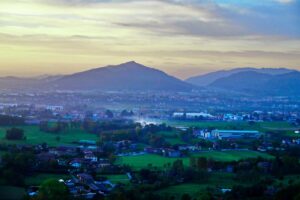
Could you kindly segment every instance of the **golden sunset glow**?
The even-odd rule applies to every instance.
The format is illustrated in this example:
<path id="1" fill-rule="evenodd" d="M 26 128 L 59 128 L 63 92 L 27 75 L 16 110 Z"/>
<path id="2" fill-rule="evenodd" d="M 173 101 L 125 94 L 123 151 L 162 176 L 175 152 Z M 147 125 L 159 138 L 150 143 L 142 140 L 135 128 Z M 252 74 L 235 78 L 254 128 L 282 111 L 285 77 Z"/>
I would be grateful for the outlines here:
<path id="1" fill-rule="evenodd" d="M 0 71 L 1 75 L 34 76 L 44 74 L 64 74 L 112 64 L 117 64 L 131 60 L 161 69 L 179 77 L 185 77 L 219 69 L 248 66 L 257 67 L 287 67 L 300 69 L 300 44 L 299 7 L 298 2 L 290 1 L 276 1 L 268 0 L 263 3 L 256 1 L 250 1 L 229 4 L 224 1 L 186 1 L 182 0 L 138 1 L 63 0 L 0 0 Z"/>

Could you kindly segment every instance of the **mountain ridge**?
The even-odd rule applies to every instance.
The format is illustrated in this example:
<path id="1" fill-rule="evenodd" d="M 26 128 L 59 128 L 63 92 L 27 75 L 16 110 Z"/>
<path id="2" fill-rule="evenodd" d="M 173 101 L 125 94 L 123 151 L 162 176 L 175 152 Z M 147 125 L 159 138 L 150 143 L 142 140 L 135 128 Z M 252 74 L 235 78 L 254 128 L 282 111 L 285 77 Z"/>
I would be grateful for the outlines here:
<path id="1" fill-rule="evenodd" d="M 185 81 L 191 84 L 198 86 L 208 86 L 215 81 L 221 78 L 230 76 L 230 75 L 245 71 L 253 71 L 266 74 L 270 74 L 275 75 L 287 73 L 294 71 L 298 71 L 297 70 L 285 68 L 259 68 L 249 67 L 246 67 L 242 68 L 236 68 L 228 70 L 221 70 L 201 75 L 192 76 L 192 77 L 186 79 Z"/>
<path id="2" fill-rule="evenodd" d="M 282 96 L 280 95 L 289 96 L 295 96 L 299 95 L 300 91 L 300 71 L 294 71 L 287 73 L 274 75 L 248 71 L 244 72 L 241 72 L 225 77 L 219 79 L 210 84 L 209 87 L 223 89 L 228 91 L 232 91 L 245 93 L 255 95 L 271 95 Z"/>
<path id="3" fill-rule="evenodd" d="M 105 90 L 103 91 L 112 90 L 138 90 L 136 91 L 145 90 L 174 91 L 188 91 L 194 89 L 196 87 L 167 74 L 164 72 L 154 68 L 148 67 L 132 61 L 117 65 L 109 65 L 104 67 L 96 68 L 64 76 L 53 82 L 55 89 L 70 90 Z"/>

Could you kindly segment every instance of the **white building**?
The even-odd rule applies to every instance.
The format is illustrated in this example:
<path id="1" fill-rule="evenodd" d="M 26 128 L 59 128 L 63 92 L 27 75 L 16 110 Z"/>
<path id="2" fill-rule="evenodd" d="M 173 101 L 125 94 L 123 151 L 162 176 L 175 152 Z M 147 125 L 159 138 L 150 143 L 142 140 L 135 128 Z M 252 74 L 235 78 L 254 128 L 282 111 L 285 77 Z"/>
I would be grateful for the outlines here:
<path id="1" fill-rule="evenodd" d="M 186 113 L 182 112 L 174 112 L 172 116 L 174 118 L 180 118 L 185 117 L 187 119 L 203 118 L 210 118 L 208 119 L 214 118 L 214 116 L 208 113 L 201 112 L 199 113 L 194 113 L 190 112 Z"/>
<path id="2" fill-rule="evenodd" d="M 252 130 L 213 130 L 212 132 L 212 136 L 216 138 L 223 139 L 233 139 L 250 138 L 257 138 L 262 134 L 258 131 Z"/>

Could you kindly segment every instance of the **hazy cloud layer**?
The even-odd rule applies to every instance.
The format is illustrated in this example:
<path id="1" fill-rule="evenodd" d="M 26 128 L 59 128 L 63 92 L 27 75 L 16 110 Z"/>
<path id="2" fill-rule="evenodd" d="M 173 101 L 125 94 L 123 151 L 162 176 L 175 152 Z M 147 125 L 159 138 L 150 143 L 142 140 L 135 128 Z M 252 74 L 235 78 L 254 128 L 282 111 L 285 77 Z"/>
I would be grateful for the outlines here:
<path id="1" fill-rule="evenodd" d="M 235 0 L 229 1 L 221 0 L 123 0 L 0 0 L 0 73 L 11 74 L 15 72 L 23 73 L 27 75 L 45 73 L 67 73 L 92 67 L 132 60 L 136 60 L 171 72 L 186 68 L 194 73 L 196 67 L 200 72 L 223 68 L 231 68 L 235 66 L 249 66 L 300 67 L 300 3 L 296 0 L 267 0 L 263 1 L 243 0 L 245 1 Z"/>

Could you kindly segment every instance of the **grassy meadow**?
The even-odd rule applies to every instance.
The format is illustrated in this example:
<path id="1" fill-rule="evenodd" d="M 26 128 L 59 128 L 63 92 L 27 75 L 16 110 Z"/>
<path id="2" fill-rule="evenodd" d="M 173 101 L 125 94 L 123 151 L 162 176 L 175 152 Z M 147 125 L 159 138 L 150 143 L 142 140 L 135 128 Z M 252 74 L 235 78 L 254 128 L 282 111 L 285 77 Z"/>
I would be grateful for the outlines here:
<path id="1" fill-rule="evenodd" d="M 108 177 L 107 178 L 111 183 L 116 184 L 120 183 L 125 184 L 129 184 L 130 182 L 130 181 L 127 175 L 126 174 L 123 174 L 119 175 L 103 175 L 104 177 Z"/>
<path id="2" fill-rule="evenodd" d="M 6 130 L 9 128 L 5 127 L 0 127 L 0 143 L 15 144 L 41 144 L 45 142 L 50 146 L 69 145 L 80 140 L 98 140 L 98 136 L 93 134 L 90 134 L 80 129 L 73 129 L 69 128 L 64 132 L 56 134 L 52 133 L 48 133 L 40 131 L 38 126 L 22 126 L 17 128 L 22 128 L 26 137 L 26 140 L 14 141 L 16 140 L 6 140 L 5 138 Z M 57 140 L 57 136 L 59 136 L 60 140 Z"/>
<path id="3" fill-rule="evenodd" d="M 170 158 L 152 154 L 144 154 L 146 155 L 131 156 L 127 156 L 119 157 L 117 160 L 117 164 L 126 165 L 130 165 L 133 169 L 137 170 L 143 168 L 152 167 L 156 167 L 161 168 L 168 165 L 172 165 L 173 162 L 179 159 L 182 160 L 185 166 L 189 166 L 190 159 L 188 157 L 180 158 Z M 262 157 L 271 159 L 273 158 L 271 155 L 263 153 L 252 151 L 236 151 L 233 150 L 229 151 L 217 151 L 203 152 L 191 155 L 191 156 L 200 157 L 204 157 L 218 161 L 237 161 L 242 159 L 251 158 Z"/>
<path id="4" fill-rule="evenodd" d="M 157 193 L 162 195 L 165 196 L 171 196 L 178 197 L 175 199 L 181 199 L 181 196 L 186 193 L 194 197 L 196 197 L 202 193 L 208 189 L 206 188 L 220 188 L 218 189 L 225 188 L 231 188 L 236 185 L 246 185 L 245 183 L 235 180 L 234 175 L 235 174 L 221 172 L 223 173 L 216 172 L 211 174 L 209 179 L 208 180 L 203 182 L 204 183 L 187 183 L 171 186 L 157 191 Z"/>
<path id="5" fill-rule="evenodd" d="M 249 122 L 243 121 L 234 122 L 236 121 L 229 122 L 223 121 L 204 121 L 200 122 L 194 121 L 185 121 L 175 120 L 171 120 L 169 121 L 165 121 L 166 124 L 172 126 L 180 126 L 191 127 L 206 128 L 227 129 L 242 129 L 240 130 L 247 129 L 252 129 L 260 131 L 272 130 L 276 129 L 277 130 L 284 129 L 284 130 L 288 129 L 290 130 L 296 128 L 287 122 L 259 122 L 252 124 L 247 123 Z"/>
<path id="6" fill-rule="evenodd" d="M 48 179 L 58 179 L 56 180 L 63 179 L 69 179 L 70 177 L 69 175 L 63 174 L 55 174 L 39 173 L 41 174 L 37 174 L 30 177 L 27 177 L 25 180 L 25 185 L 30 186 L 38 186 L 42 184 L 43 182 L 44 181 Z"/>

